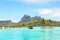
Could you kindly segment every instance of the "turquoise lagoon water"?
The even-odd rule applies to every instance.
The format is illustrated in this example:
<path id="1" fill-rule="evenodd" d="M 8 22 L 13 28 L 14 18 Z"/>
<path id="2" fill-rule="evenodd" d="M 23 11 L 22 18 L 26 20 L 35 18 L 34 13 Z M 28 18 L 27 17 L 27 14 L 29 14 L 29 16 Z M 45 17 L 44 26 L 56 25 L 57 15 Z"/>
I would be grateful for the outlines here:
<path id="1" fill-rule="evenodd" d="M 16 28 L 6 29 L 0 30 L 0 40 L 60 40 L 60 27 L 56 27 L 49 29 L 51 28 L 47 28 L 37 27 L 33 27 L 33 29 L 23 28 Z"/>

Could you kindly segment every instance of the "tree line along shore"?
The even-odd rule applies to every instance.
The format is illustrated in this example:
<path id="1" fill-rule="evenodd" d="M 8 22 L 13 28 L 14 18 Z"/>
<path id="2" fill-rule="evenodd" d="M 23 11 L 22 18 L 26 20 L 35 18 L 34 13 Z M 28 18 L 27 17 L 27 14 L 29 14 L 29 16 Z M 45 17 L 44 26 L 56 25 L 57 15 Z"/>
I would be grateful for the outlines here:
<path id="1" fill-rule="evenodd" d="M 11 22 L 11 20 L 7 21 L 0 21 L 0 29 L 2 27 L 9 28 L 7 27 L 12 28 L 16 28 L 25 27 L 38 26 L 45 26 L 43 27 L 50 26 L 48 27 L 55 26 L 60 26 L 60 21 L 56 21 L 54 20 L 41 18 L 40 16 L 31 17 L 28 15 L 24 15 L 21 19 L 21 21 L 16 23 Z"/>

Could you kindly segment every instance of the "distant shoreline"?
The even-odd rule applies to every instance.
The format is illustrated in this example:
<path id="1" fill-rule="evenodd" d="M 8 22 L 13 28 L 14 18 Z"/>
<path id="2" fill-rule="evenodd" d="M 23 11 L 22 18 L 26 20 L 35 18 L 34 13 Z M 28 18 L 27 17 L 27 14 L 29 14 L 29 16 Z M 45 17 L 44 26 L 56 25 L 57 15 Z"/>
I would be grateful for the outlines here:
<path id="1" fill-rule="evenodd" d="M 34 27 L 40 27 L 45 28 L 50 27 L 48 26 L 31 26 Z M 12 29 L 13 27 L 9 27 L 10 28 L 5 27 L 7 28 L 0 28 L 0 30 L 8 29 Z M 60 27 L 60 26 L 50 26 L 51 27 L 49 28 L 59 27 Z M 29 28 L 27 27 L 14 27 L 15 28 Z"/>

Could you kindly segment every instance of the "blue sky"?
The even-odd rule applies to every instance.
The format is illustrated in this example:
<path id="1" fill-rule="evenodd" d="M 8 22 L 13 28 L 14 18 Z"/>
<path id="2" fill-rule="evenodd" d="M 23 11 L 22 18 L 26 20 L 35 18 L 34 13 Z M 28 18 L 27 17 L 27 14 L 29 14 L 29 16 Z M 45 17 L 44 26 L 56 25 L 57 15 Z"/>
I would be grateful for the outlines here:
<path id="1" fill-rule="evenodd" d="M 21 19 L 23 15 L 29 15 L 33 17 L 33 16 L 37 15 L 43 17 L 41 18 L 49 19 L 56 20 L 60 21 L 60 1 L 58 0 L 0 0 L 0 20 L 11 20 L 15 22 L 20 21 L 20 19 Z"/>

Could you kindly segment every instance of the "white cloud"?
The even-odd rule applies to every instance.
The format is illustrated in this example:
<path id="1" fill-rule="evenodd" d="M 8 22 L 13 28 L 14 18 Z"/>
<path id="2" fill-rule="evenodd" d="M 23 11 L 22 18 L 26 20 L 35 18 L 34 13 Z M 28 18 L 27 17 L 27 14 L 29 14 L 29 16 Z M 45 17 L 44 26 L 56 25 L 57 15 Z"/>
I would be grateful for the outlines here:
<path id="1" fill-rule="evenodd" d="M 12 20 L 13 24 L 14 23 L 20 22 L 18 21 Z"/>
<path id="2" fill-rule="evenodd" d="M 60 14 L 56 13 L 56 14 L 51 15 L 55 17 L 60 17 Z"/>
<path id="3" fill-rule="evenodd" d="M 52 16 L 56 17 L 60 17 L 60 8 L 55 8 L 54 7 Z"/>
<path id="4" fill-rule="evenodd" d="M 49 8 L 44 8 L 42 9 L 37 9 L 33 10 L 33 12 L 38 13 L 42 15 L 49 15 L 53 17 L 60 17 L 60 8 L 55 8 L 47 9 Z"/>
<path id="5" fill-rule="evenodd" d="M 50 9 L 41 9 L 36 11 L 39 13 L 46 14 L 51 14 L 53 11 Z"/>
<path id="6" fill-rule="evenodd" d="M 31 3 L 47 3 L 57 1 L 55 0 L 7 0 L 10 1 L 16 1 L 20 2 Z"/>
<path id="7" fill-rule="evenodd" d="M 53 2 L 55 0 L 22 0 L 25 2 L 36 3 L 42 3 Z"/>

